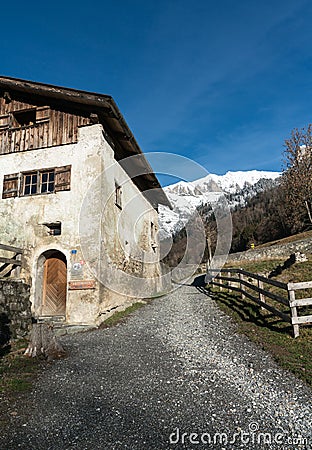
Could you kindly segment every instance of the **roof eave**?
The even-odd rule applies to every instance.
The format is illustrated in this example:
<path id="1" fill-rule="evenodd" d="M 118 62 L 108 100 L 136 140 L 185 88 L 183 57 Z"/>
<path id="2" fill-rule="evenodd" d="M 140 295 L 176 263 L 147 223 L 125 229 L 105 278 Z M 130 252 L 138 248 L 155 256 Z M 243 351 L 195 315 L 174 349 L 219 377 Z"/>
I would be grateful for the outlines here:
<path id="1" fill-rule="evenodd" d="M 144 162 L 145 168 L 145 173 L 141 175 L 145 179 L 148 174 L 153 177 L 152 187 L 161 190 L 161 195 L 157 195 L 158 199 L 157 202 L 167 206 L 172 209 L 171 205 L 150 165 L 146 159 L 117 105 L 113 98 L 108 95 L 80 90 L 27 80 L 17 78 L 0 76 L 0 88 L 31 94 L 84 105 L 89 106 L 93 106 L 101 109 L 110 110 L 112 118 L 117 120 L 122 128 L 125 135 L 129 138 L 134 154 L 140 155 Z M 150 187 L 150 183 L 146 181 L 147 187 Z"/>

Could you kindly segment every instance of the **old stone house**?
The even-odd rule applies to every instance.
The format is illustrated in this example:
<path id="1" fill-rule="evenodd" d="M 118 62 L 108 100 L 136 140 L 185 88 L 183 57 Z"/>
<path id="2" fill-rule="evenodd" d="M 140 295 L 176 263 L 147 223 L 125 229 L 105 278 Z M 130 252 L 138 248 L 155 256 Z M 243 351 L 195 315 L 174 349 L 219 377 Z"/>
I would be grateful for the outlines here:
<path id="1" fill-rule="evenodd" d="M 138 295 L 139 289 L 148 295 L 161 289 L 158 237 L 158 203 L 170 205 L 158 181 L 114 101 L 110 96 L 0 76 L 0 243 L 24 248 L 21 277 L 31 284 L 31 298 L 33 314 L 38 319 L 49 318 L 62 320 L 70 324 L 98 324 L 106 314 Z"/>

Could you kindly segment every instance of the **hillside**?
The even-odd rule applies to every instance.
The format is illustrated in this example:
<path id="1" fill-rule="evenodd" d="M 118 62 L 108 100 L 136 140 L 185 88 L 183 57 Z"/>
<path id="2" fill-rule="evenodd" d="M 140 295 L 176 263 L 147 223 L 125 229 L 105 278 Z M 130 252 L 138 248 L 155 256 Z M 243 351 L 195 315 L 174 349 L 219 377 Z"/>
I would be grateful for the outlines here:
<path id="1" fill-rule="evenodd" d="M 178 233 L 190 219 L 197 209 L 202 208 L 206 205 L 215 204 L 223 193 L 224 194 L 231 209 L 241 206 L 245 206 L 248 199 L 276 185 L 279 177 L 281 173 L 252 170 L 253 171 L 246 171 L 228 172 L 224 175 L 209 174 L 208 176 L 192 182 L 186 182 L 182 181 L 164 188 L 165 192 L 173 207 L 172 211 L 168 208 L 164 206 L 159 206 L 160 240 L 171 238 Z M 209 215 L 209 208 L 206 208 L 206 213 Z"/>
<path id="2" fill-rule="evenodd" d="M 160 211 L 161 240 L 161 248 L 164 249 L 163 254 L 168 253 L 164 250 L 171 246 L 171 250 L 163 261 L 171 266 L 176 266 L 182 259 L 186 249 L 187 241 L 185 225 L 190 229 L 199 228 L 201 222 L 204 226 L 207 236 L 210 236 L 212 247 L 216 244 L 218 230 L 212 207 L 216 204 L 221 195 L 226 199 L 231 211 L 233 226 L 233 235 L 231 252 L 247 250 L 252 242 L 258 245 L 265 242 L 287 236 L 289 231 L 283 220 L 280 211 L 281 200 L 278 185 L 279 174 L 275 172 L 262 172 L 252 171 L 248 172 L 228 173 L 222 177 L 213 175 L 191 183 L 181 182 L 166 188 L 166 192 L 174 208 L 172 212 L 164 208 Z M 199 250 L 197 245 L 188 250 L 188 254 L 196 256 Z"/>
<path id="3" fill-rule="evenodd" d="M 312 239 L 312 230 L 308 231 L 307 231 L 293 235 L 285 237 L 286 238 L 279 239 L 264 243 L 265 244 L 258 245 L 258 248 L 271 247 L 269 246 L 276 245 L 281 245 L 286 244 L 300 240 L 305 239 Z"/>

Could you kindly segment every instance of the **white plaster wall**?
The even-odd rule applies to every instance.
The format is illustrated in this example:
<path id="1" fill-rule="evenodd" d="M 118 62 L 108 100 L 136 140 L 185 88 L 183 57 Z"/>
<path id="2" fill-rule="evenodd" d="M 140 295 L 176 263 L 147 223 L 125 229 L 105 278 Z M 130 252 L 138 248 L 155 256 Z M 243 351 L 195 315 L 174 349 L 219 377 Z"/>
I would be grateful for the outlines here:
<path id="1" fill-rule="evenodd" d="M 111 306 L 121 305 L 125 302 L 129 302 L 129 297 L 143 297 L 145 292 L 142 278 L 148 278 L 149 286 L 145 293 L 160 291 L 160 283 L 159 246 L 152 245 L 151 236 L 151 222 L 158 228 L 158 214 L 152 206 L 145 198 L 120 165 L 115 161 L 113 151 L 107 142 L 104 142 L 103 151 L 103 169 L 97 189 L 89 193 L 90 197 L 100 198 L 101 207 L 100 216 L 95 218 L 96 222 L 100 224 L 100 228 L 91 228 L 87 218 L 91 213 L 90 208 L 86 207 L 85 222 L 82 233 L 85 245 L 83 245 L 88 256 L 87 260 L 91 262 L 92 268 L 98 275 L 102 282 L 101 312 L 109 310 Z M 115 203 L 115 183 L 122 187 L 122 206 L 121 210 Z M 132 289 L 131 283 L 138 285 L 138 289 Z M 85 205 L 89 205 L 91 201 L 87 201 Z M 137 293 L 141 286 L 141 292 Z"/>
<path id="2" fill-rule="evenodd" d="M 108 277 L 108 283 L 112 288 L 113 293 L 106 297 L 109 303 L 115 302 L 117 297 L 113 294 L 126 294 L 136 296 L 138 291 L 138 296 L 142 295 L 159 290 L 159 277 L 160 273 L 159 258 L 159 246 L 152 248 L 151 235 L 151 222 L 158 228 L 158 214 L 152 206 L 145 198 L 120 165 L 114 162 L 113 152 L 107 147 L 103 153 L 104 167 L 102 182 L 102 191 L 106 193 L 103 198 L 105 202 L 102 206 L 102 211 L 106 211 L 102 216 L 102 261 L 106 261 L 103 255 L 108 254 L 116 270 L 107 272 L 107 264 L 102 265 L 102 276 Z M 116 182 L 122 187 L 122 210 L 115 205 L 114 187 Z M 149 279 L 149 288 L 146 289 L 146 279 Z M 115 168 L 110 171 L 110 167 Z M 144 283 L 141 278 L 145 278 Z M 140 290 L 141 285 L 143 294 Z"/>
<path id="3" fill-rule="evenodd" d="M 7 174 L 67 165 L 71 165 L 71 190 L 51 194 L 21 197 L 0 200 L 0 243 L 18 246 L 25 249 L 24 261 L 26 266 L 21 275 L 32 284 L 31 299 L 35 313 L 40 314 L 37 299 L 35 302 L 35 281 L 37 270 L 37 261 L 40 254 L 49 249 L 55 249 L 63 252 L 67 258 L 68 276 L 69 280 L 72 257 L 70 253 L 70 249 L 78 249 L 77 258 L 82 259 L 83 257 L 79 251 L 79 218 L 80 208 L 85 194 L 101 171 L 103 138 L 101 125 L 94 125 L 90 127 L 84 127 L 79 130 L 79 143 L 61 146 L 5 155 L 0 156 L 0 194 L 2 198 L 3 176 Z M 94 291 L 89 292 L 89 300 L 84 306 L 80 300 L 81 291 L 69 291 L 67 299 L 67 320 L 71 322 L 82 322 L 89 323 L 98 312 L 98 299 Z M 62 222 L 62 234 L 58 236 L 50 236 L 43 222 L 58 222 Z M 92 207 L 93 211 L 98 206 L 95 202 Z M 86 272 L 83 277 L 89 278 Z"/>
<path id="4" fill-rule="evenodd" d="M 101 125 L 97 124 L 79 129 L 79 143 L 0 156 L 0 242 L 6 244 L 25 248 L 23 277 L 32 282 L 31 297 L 34 313 L 40 314 L 40 294 L 34 281 L 38 270 L 37 263 L 39 256 L 48 249 L 55 249 L 64 253 L 67 261 L 69 280 L 72 261 L 86 260 L 83 278 L 88 279 L 99 277 L 95 290 L 77 291 L 68 291 L 66 320 L 71 323 L 96 323 L 101 314 L 115 305 L 122 305 L 129 300 L 130 290 L 109 288 L 111 284 L 107 278 L 112 275 L 107 269 L 107 262 L 102 255 L 108 255 L 112 265 L 129 272 L 137 271 L 139 276 L 150 277 L 154 290 L 158 290 L 157 277 L 160 273 L 158 248 L 152 249 L 150 234 L 151 221 L 158 227 L 158 218 L 156 212 L 129 178 L 119 164 L 115 164 L 113 151 L 104 138 Z M 60 166 L 71 165 L 71 190 L 52 194 L 2 199 L 3 177 L 7 174 Z M 43 222 L 62 222 L 62 234 L 58 236 L 50 236 Z M 122 186 L 122 200 L 123 206 L 121 210 L 115 205 L 115 181 Z M 70 249 L 77 249 L 78 253 L 73 257 Z M 135 258 L 139 261 L 136 269 Z"/>

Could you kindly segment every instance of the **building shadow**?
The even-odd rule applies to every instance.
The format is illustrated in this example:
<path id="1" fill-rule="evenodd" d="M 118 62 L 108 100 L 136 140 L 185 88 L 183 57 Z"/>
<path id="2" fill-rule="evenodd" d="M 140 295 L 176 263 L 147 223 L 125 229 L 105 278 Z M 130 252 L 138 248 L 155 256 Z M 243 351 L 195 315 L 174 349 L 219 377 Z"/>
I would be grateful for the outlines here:
<path id="1" fill-rule="evenodd" d="M 206 285 L 205 279 L 206 275 L 204 273 L 203 275 L 197 276 L 193 281 L 191 285 L 197 288 L 204 288 Z"/>

